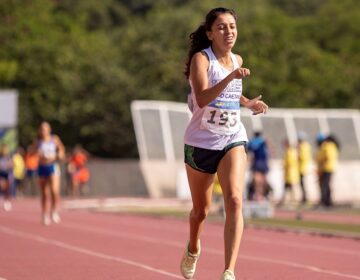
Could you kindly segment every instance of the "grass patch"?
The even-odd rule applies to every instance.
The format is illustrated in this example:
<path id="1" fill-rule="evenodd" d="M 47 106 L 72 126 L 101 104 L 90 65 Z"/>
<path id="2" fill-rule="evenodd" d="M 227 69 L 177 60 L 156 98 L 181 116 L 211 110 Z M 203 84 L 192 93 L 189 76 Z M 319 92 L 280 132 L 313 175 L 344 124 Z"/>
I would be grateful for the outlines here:
<path id="1" fill-rule="evenodd" d="M 263 219 L 252 219 L 247 221 L 246 223 L 251 225 L 274 226 L 286 228 L 301 229 L 315 230 L 327 232 L 331 232 L 355 234 L 360 236 L 360 225 L 348 224 L 341 224 L 325 222 L 317 221 L 298 220 L 290 219 L 281 219 L 277 218 Z"/>
<path id="2" fill-rule="evenodd" d="M 292 209 L 298 211 L 311 212 L 326 213 L 339 214 L 343 214 L 356 216 L 360 216 L 360 209 L 359 207 L 355 207 L 343 205 L 334 206 L 334 207 L 326 209 L 315 209 L 314 211 L 314 205 L 309 205 L 301 205 L 294 209 Z M 285 209 L 281 209 L 280 207 L 280 210 L 287 210 Z"/>
<path id="3" fill-rule="evenodd" d="M 333 211 L 332 209 L 330 213 L 341 214 L 351 215 L 356 216 L 360 216 L 360 209 L 358 208 L 335 208 Z"/>
<path id="4" fill-rule="evenodd" d="M 341 233 L 360 237 L 360 225 L 336 223 L 317 221 L 301 220 L 277 218 L 256 218 L 247 220 L 244 222 L 248 225 L 272 227 L 283 229 L 293 229 L 314 231 L 319 232 L 333 234 L 341 234 Z M 189 210 L 185 210 L 181 208 L 161 207 L 134 207 L 136 206 L 126 207 L 122 206 L 120 207 L 105 207 L 99 208 L 93 211 L 104 213 L 119 214 L 127 214 L 142 215 L 154 217 L 170 217 L 187 219 L 189 215 Z M 215 213 L 210 213 L 207 219 L 210 222 L 223 222 L 225 218 Z"/>
<path id="5" fill-rule="evenodd" d="M 186 211 L 181 209 L 176 209 L 160 207 L 159 208 L 153 207 L 143 208 L 145 207 L 105 207 L 103 208 L 99 208 L 95 210 L 96 212 L 109 213 L 135 214 L 142 215 L 156 216 L 163 217 L 188 217 L 190 211 Z"/>

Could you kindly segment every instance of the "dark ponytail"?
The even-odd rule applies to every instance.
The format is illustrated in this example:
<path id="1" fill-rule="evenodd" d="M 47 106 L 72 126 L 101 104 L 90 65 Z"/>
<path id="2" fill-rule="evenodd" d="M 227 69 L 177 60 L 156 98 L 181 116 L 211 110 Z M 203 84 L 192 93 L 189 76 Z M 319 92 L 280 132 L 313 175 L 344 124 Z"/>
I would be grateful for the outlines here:
<path id="1" fill-rule="evenodd" d="M 203 22 L 197 29 L 197 30 L 190 34 L 189 39 L 190 43 L 190 47 L 188 52 L 188 56 L 186 61 L 186 65 L 184 75 L 185 73 L 186 78 L 189 78 L 190 72 L 190 66 L 191 60 L 194 54 L 210 46 L 211 45 L 211 41 L 207 37 L 205 24 Z"/>
<path id="2" fill-rule="evenodd" d="M 211 30 L 212 25 L 217 18 L 219 14 L 230 13 L 236 20 L 237 18 L 236 14 L 234 10 L 220 7 L 211 10 L 206 16 L 205 22 L 200 25 L 196 30 L 190 34 L 189 39 L 189 49 L 187 59 L 185 65 L 185 69 L 184 73 L 187 79 L 189 78 L 190 72 L 190 66 L 191 60 L 194 54 L 210 46 L 212 42 L 208 38 L 206 32 Z"/>

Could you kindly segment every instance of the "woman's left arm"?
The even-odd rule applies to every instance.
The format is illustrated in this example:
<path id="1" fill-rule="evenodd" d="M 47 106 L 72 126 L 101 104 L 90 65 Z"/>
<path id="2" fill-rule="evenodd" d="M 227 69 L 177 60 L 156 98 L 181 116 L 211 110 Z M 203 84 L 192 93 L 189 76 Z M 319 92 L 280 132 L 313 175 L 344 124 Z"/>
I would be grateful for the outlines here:
<path id="1" fill-rule="evenodd" d="M 58 136 L 56 135 L 55 134 L 55 139 L 58 151 L 58 159 L 60 160 L 64 160 L 65 158 L 65 148 L 62 142 Z"/>
<path id="2" fill-rule="evenodd" d="M 240 100 L 240 104 L 251 110 L 253 113 L 253 115 L 256 115 L 262 113 L 266 113 L 268 110 L 268 105 L 264 102 L 261 100 L 259 100 L 263 97 L 260 95 L 257 97 L 253 99 L 250 99 L 246 97 L 243 95 L 241 95 Z M 243 60 L 241 56 L 237 55 L 236 56 L 236 57 L 238 61 L 239 67 L 241 67 L 243 63 Z"/>
<path id="3" fill-rule="evenodd" d="M 241 94 L 240 100 L 240 104 L 251 110 L 253 113 L 253 115 L 255 115 L 263 113 L 265 114 L 268 110 L 268 105 L 260 99 L 262 98 L 262 95 L 260 95 L 256 97 L 253 99 L 249 99 L 242 95 Z"/>

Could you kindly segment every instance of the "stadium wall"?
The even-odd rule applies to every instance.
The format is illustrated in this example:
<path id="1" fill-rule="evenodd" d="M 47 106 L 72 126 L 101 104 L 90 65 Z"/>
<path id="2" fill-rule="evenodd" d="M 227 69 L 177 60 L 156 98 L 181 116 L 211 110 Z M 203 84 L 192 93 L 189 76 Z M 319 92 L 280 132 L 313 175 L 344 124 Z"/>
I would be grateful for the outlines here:
<path id="1" fill-rule="evenodd" d="M 298 132 L 302 131 L 306 133 L 315 158 L 317 148 L 315 140 L 319 133 L 325 135 L 332 133 L 337 137 L 341 144 L 339 165 L 332 182 L 333 197 L 336 203 L 360 203 L 360 182 L 357 178 L 360 167 L 360 111 L 343 109 L 299 109 L 271 108 L 267 115 L 253 116 L 249 110 L 242 110 L 241 118 L 250 138 L 255 130 L 262 130 L 270 145 L 271 155 L 271 168 L 268 179 L 273 188 L 273 199 L 277 200 L 281 197 L 283 188 L 283 172 L 282 168 L 283 146 L 285 138 L 295 146 Z M 132 103 L 131 108 L 136 136 L 140 157 L 140 166 L 147 188 L 150 197 L 178 196 L 184 198 L 189 197 L 187 182 L 183 161 L 183 137 L 185 129 L 191 117 L 191 113 L 186 104 L 182 103 L 163 101 L 137 100 Z M 319 198 L 319 188 L 317 180 L 315 164 L 313 162 L 306 181 L 309 200 L 316 202 Z M 295 198 L 300 200 L 300 187 L 295 187 Z"/>
<path id="2" fill-rule="evenodd" d="M 150 197 L 171 197 L 190 198 L 186 176 L 184 168 L 184 163 L 180 161 L 169 163 L 161 161 L 155 162 L 141 162 L 141 168 Z M 336 203 L 347 204 L 360 203 L 360 183 L 358 179 L 358 173 L 360 169 L 360 161 L 341 161 L 334 175 L 332 183 L 332 191 L 333 197 Z M 270 160 L 270 171 L 268 175 L 268 180 L 273 190 L 271 199 L 277 201 L 281 198 L 284 184 L 282 162 L 279 160 Z M 316 165 L 312 163 L 308 174 L 305 179 L 307 193 L 309 201 L 314 202 L 318 202 L 320 195 L 320 191 L 316 174 Z M 294 195 L 296 200 L 300 201 L 301 197 L 300 186 L 296 185 L 294 189 Z M 246 173 L 246 182 L 248 182 L 250 177 L 250 172 Z"/>
<path id="3" fill-rule="evenodd" d="M 93 196 L 116 196 L 147 197 L 149 196 L 149 192 L 146 186 L 144 178 L 141 171 L 139 161 L 137 160 L 112 160 L 96 159 L 89 162 L 89 168 L 91 175 L 89 186 L 89 193 L 86 195 Z"/>
<path id="4" fill-rule="evenodd" d="M 166 197 L 176 197 L 189 200 L 190 196 L 183 161 L 166 162 L 162 161 L 117 160 L 101 159 L 92 159 L 89 163 L 89 167 L 91 174 L 89 185 L 89 190 L 86 196 L 99 197 L 151 197 L 155 198 Z M 340 162 L 339 167 L 334 175 L 333 182 L 333 197 L 337 203 L 360 203 L 360 183 L 358 179 L 358 172 L 360 169 L 360 163 L 357 161 L 348 161 L 344 162 Z M 283 174 L 281 161 L 273 159 L 270 163 L 270 172 L 268 175 L 268 179 L 273 189 L 272 199 L 276 201 L 281 197 L 283 188 Z M 316 168 L 313 162 L 306 178 L 306 187 L 308 195 L 310 201 L 314 202 L 318 201 L 320 195 L 316 174 Z M 62 194 L 67 195 L 67 182 L 65 172 L 62 172 Z M 296 186 L 294 190 L 296 199 L 300 200 L 300 187 Z M 248 171 L 245 179 L 248 181 L 250 176 Z M 27 190 L 26 194 L 31 196 L 31 192 Z M 38 188 L 34 191 L 38 195 Z M 65 165 L 61 168 L 65 171 Z"/>
<path id="5" fill-rule="evenodd" d="M 17 135 L 18 113 L 18 92 L 13 89 L 0 89 L 0 143 L 4 143 L 8 145 L 11 151 L 15 150 L 18 144 Z"/>

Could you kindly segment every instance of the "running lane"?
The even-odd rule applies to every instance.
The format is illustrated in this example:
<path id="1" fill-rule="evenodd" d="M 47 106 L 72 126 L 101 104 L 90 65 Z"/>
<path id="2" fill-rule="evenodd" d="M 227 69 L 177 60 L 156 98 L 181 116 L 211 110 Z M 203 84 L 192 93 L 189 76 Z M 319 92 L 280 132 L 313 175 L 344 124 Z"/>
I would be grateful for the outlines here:
<path id="1" fill-rule="evenodd" d="M 135 279 L 157 280 L 168 279 L 182 279 L 179 273 L 179 263 L 187 238 L 187 220 L 144 217 L 140 216 L 103 214 L 86 211 L 62 211 L 62 224 L 45 227 L 40 224 L 40 214 L 38 202 L 29 200 L 14 201 L 14 211 L 7 213 L 0 211 L 0 278 L 9 280 L 24 279 Z M 332 238 L 302 234 L 246 229 L 241 247 L 237 270 L 238 280 L 277 279 L 328 279 L 360 279 L 360 242 L 352 239 Z M 203 249 L 196 275 L 197 280 L 218 280 L 223 269 L 222 234 L 222 225 L 209 223 L 205 226 L 202 242 Z"/>

